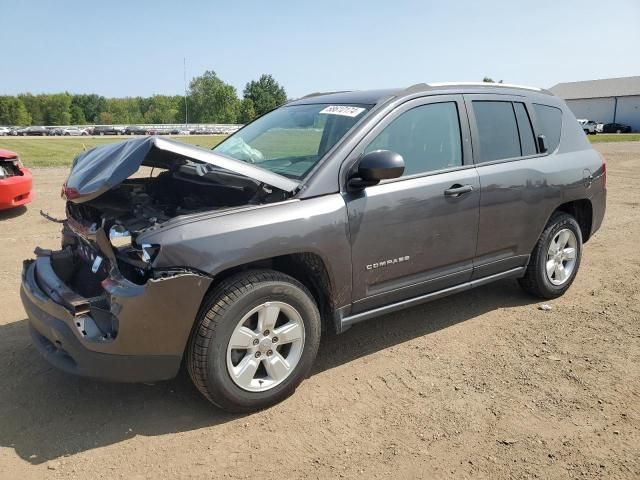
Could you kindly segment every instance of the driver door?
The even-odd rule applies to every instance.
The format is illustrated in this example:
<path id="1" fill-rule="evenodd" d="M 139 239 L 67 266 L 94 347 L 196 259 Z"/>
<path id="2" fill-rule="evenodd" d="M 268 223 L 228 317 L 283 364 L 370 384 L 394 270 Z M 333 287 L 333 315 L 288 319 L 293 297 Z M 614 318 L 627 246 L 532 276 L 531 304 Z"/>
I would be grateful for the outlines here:
<path id="1" fill-rule="evenodd" d="M 402 177 L 386 181 L 360 191 L 346 191 L 344 195 L 348 213 L 352 253 L 354 302 L 351 313 L 356 313 L 421 295 L 469 281 L 471 277 L 477 240 L 480 186 L 477 172 L 472 163 L 468 126 L 462 96 L 448 95 L 413 100 L 397 108 L 367 135 L 354 152 L 356 156 L 375 150 L 390 150 L 403 155 L 405 171 Z"/>

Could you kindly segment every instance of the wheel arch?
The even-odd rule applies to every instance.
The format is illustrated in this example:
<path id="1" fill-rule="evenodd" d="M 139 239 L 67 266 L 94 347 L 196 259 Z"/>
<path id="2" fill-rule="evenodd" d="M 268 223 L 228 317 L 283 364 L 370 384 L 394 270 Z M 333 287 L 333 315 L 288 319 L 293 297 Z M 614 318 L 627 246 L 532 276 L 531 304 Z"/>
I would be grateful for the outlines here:
<path id="1" fill-rule="evenodd" d="M 334 286 L 324 259 L 316 253 L 310 252 L 300 252 L 281 255 L 254 261 L 230 267 L 215 274 L 214 279 L 209 289 L 215 289 L 220 282 L 231 276 L 241 272 L 259 269 L 268 269 L 287 274 L 301 283 L 309 290 L 319 309 L 321 316 L 323 329 L 332 324 L 331 316 L 336 307 L 335 303 Z M 206 293 L 204 298 L 208 297 Z"/>
<path id="2" fill-rule="evenodd" d="M 549 218 L 556 212 L 563 212 L 569 214 L 576 220 L 580 227 L 583 243 L 586 243 L 590 239 L 592 230 L 593 220 L 593 207 L 592 202 L 588 199 L 577 199 L 560 205 L 552 212 Z"/>

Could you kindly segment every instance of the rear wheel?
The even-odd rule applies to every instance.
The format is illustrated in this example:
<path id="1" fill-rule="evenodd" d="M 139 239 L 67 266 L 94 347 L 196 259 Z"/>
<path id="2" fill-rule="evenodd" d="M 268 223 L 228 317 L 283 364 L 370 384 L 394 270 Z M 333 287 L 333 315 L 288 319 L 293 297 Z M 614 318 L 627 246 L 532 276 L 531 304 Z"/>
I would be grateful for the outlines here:
<path id="1" fill-rule="evenodd" d="M 581 261 L 582 243 L 582 237 L 579 225 L 572 216 L 562 212 L 556 212 L 551 218 L 539 239 L 533 251 L 524 277 L 519 280 L 520 284 L 525 291 L 541 298 L 549 299 L 556 298 L 565 293 L 575 279 Z"/>
<path id="2" fill-rule="evenodd" d="M 315 359 L 320 339 L 320 317 L 317 306 L 307 289 L 295 279 L 279 272 L 261 270 L 241 273 L 222 282 L 204 301 L 187 349 L 186 358 L 188 371 L 195 385 L 211 402 L 228 411 L 237 412 L 255 411 L 272 405 L 290 396 L 308 373 Z"/>

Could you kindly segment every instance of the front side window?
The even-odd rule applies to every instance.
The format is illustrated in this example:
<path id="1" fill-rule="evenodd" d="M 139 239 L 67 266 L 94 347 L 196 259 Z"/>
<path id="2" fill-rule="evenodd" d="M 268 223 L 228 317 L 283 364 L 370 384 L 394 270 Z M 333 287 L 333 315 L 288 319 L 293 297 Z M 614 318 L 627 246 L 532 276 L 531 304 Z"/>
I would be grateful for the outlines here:
<path id="1" fill-rule="evenodd" d="M 474 151 L 474 156 L 482 162 L 518 157 L 521 155 L 519 134 L 514 109 L 511 102 L 501 101 L 474 101 L 472 102 L 479 138 L 479 156 Z"/>
<path id="2" fill-rule="evenodd" d="M 560 141 L 562 121 L 562 111 L 558 108 L 546 105 L 538 104 L 533 104 L 535 112 L 538 127 L 540 131 L 546 138 L 549 152 L 553 152 L 558 146 Z"/>
<path id="3" fill-rule="evenodd" d="M 404 176 L 450 168 L 462 165 L 462 151 L 460 126 L 457 107 L 455 102 L 444 102 L 419 106 L 405 112 L 391 122 L 365 149 L 365 153 L 377 150 L 388 150 L 398 153 L 403 157 L 405 164 Z"/>
<path id="4" fill-rule="evenodd" d="M 294 179 L 302 179 L 324 155 L 328 151 L 371 109 L 372 105 L 360 105 L 310 104 L 287 106 L 274 110 L 251 123 L 212 149 L 215 152 L 242 161 L 255 164 L 260 167 Z"/>

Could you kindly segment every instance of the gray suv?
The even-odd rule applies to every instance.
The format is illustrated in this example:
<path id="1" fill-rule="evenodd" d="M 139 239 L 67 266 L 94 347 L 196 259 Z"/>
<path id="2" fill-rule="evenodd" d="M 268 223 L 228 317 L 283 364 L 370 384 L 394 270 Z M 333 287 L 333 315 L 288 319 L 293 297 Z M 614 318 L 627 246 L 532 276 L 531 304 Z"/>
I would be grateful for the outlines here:
<path id="1" fill-rule="evenodd" d="M 527 292 L 547 300 L 564 294 L 576 277 L 584 244 L 599 229 L 605 212 L 606 166 L 563 101 L 543 89 L 491 84 L 419 84 L 406 89 L 329 93 L 295 100 L 253 121 L 210 151 L 153 136 L 94 148 L 77 156 L 63 189 L 67 212 L 60 251 L 36 249 L 36 260 L 25 260 L 21 293 L 35 347 L 55 366 L 74 374 L 116 381 L 150 382 L 173 378 L 184 363 L 197 388 L 214 404 L 231 411 L 250 411 L 266 407 L 288 397 L 311 370 L 323 330 L 332 329 L 339 333 L 360 322 L 505 278 L 516 278 Z"/>

